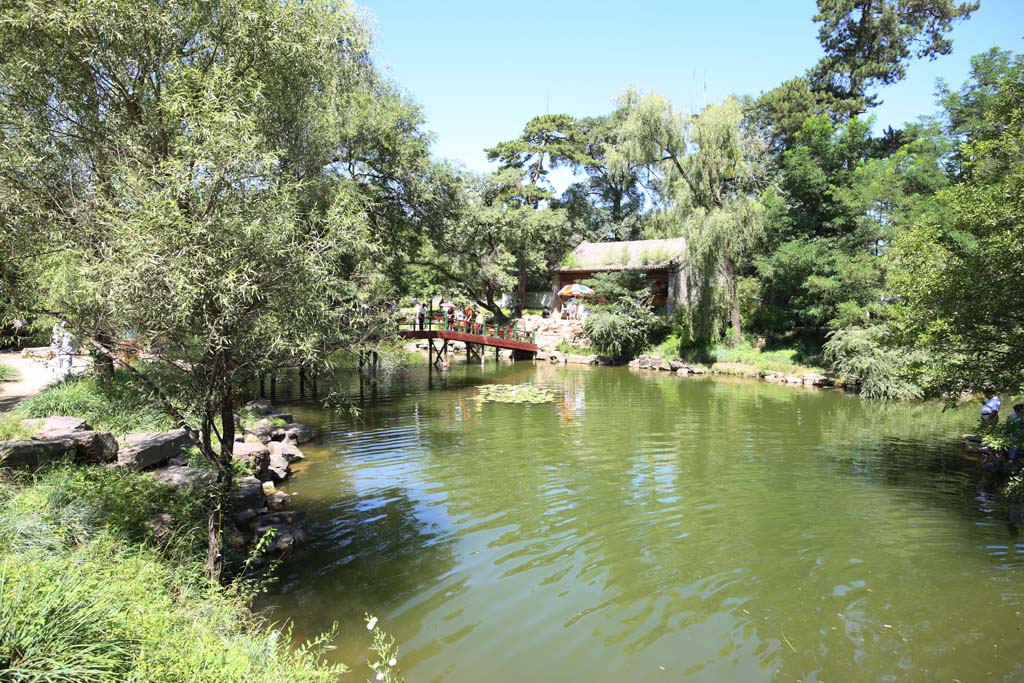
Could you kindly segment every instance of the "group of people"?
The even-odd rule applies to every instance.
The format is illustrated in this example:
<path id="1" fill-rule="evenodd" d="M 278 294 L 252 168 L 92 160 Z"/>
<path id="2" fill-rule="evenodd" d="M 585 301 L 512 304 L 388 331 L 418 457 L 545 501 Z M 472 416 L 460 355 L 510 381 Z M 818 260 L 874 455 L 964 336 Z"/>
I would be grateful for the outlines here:
<path id="1" fill-rule="evenodd" d="M 585 320 L 587 316 L 590 312 L 582 302 L 570 300 L 563 306 L 561 316 L 563 320 Z"/>
<path id="2" fill-rule="evenodd" d="M 461 307 L 451 302 L 447 302 L 442 298 L 437 307 L 449 321 L 453 321 L 457 327 L 467 327 L 473 324 L 483 325 L 486 321 L 486 317 L 483 311 L 476 310 L 469 304 Z M 416 299 L 413 311 L 416 329 L 423 331 L 426 327 L 427 318 L 431 315 L 432 307 Z"/>
<path id="3" fill-rule="evenodd" d="M 486 322 L 486 318 L 483 312 L 474 310 L 468 303 L 463 309 L 453 305 L 449 313 L 457 328 L 467 327 L 473 324 L 484 325 Z"/>

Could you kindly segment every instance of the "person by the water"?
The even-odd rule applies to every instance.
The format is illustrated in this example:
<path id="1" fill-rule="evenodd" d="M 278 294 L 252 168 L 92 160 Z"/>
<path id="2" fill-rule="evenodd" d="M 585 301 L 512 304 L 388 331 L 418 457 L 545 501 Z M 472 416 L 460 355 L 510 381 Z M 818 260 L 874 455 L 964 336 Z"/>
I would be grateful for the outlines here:
<path id="1" fill-rule="evenodd" d="M 984 423 L 993 425 L 997 423 L 999 418 L 999 412 L 1001 408 L 1001 400 L 993 389 L 987 388 L 984 392 L 985 400 L 981 409 L 981 418 Z"/>

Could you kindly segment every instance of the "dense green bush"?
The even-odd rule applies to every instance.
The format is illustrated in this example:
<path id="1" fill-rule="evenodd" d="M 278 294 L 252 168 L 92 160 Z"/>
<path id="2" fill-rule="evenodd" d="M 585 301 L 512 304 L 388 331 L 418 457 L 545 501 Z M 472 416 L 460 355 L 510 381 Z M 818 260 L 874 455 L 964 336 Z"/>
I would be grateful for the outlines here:
<path id="1" fill-rule="evenodd" d="M 660 319 L 648 306 L 623 299 L 615 308 L 597 311 L 586 318 L 584 328 L 592 347 L 601 354 L 617 358 L 630 359 L 648 349 L 657 333 L 665 327 Z"/>
<path id="2" fill-rule="evenodd" d="M 585 282 L 595 290 L 592 305 L 595 311 L 586 317 L 584 328 L 591 346 L 600 354 L 622 359 L 631 359 L 648 349 L 666 330 L 665 322 L 651 308 L 651 291 L 642 271 L 628 270 L 620 272 L 602 273 Z"/>
<path id="3" fill-rule="evenodd" d="M 323 664 L 320 657 L 327 638 L 293 649 L 289 632 L 279 630 L 247 611 L 247 591 L 210 585 L 202 577 L 202 529 L 197 500 L 156 485 L 148 475 L 107 472 L 101 469 L 63 468 L 47 472 L 33 481 L 0 485 L 0 680 L 16 683 L 102 683 L 131 680 L 138 683 L 221 682 L 336 681 L 343 668 Z M 175 521 L 170 535 L 176 542 L 138 542 L 149 537 L 144 522 L 153 511 L 170 511 Z M 189 546 L 197 540 L 198 554 Z"/>
<path id="4" fill-rule="evenodd" d="M 110 382 L 105 384 L 88 375 L 72 377 L 20 402 L 11 413 L 20 418 L 42 418 L 55 415 L 69 415 L 85 419 L 95 428 L 120 434 L 135 431 L 161 431 L 175 427 L 173 421 L 163 412 L 157 401 L 137 384 L 123 371 L 117 371 Z"/>
<path id="5" fill-rule="evenodd" d="M 854 327 L 833 331 L 823 348 L 824 355 L 839 375 L 859 381 L 861 395 L 868 398 L 891 399 L 920 398 L 923 393 L 916 369 L 922 362 L 922 352 L 894 345 L 888 338 L 890 331 L 885 323 L 863 327 Z"/>

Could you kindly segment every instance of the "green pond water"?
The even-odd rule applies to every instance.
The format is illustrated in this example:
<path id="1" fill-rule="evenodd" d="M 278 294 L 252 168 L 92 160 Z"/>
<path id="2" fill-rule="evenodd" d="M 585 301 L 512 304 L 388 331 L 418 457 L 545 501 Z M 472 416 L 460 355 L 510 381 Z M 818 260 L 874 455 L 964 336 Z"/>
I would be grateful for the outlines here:
<path id="1" fill-rule="evenodd" d="M 280 403 L 322 430 L 286 490 L 295 495 L 293 506 L 307 512 L 309 542 L 286 561 L 262 605 L 295 623 L 297 639 L 340 625 L 337 648 L 329 655 L 354 667 L 353 680 L 366 680 L 367 612 L 399 640 L 399 665 L 408 681 L 1024 681 L 1024 546 L 993 488 L 956 442 L 976 421 L 974 408 L 944 413 L 935 405 L 866 402 L 837 391 L 807 390 L 756 382 L 683 378 L 625 369 L 493 363 L 455 366 L 443 377 L 419 367 L 359 391 L 352 377 L 338 385 L 362 408 L 358 416 L 327 412 L 279 382 Z M 554 403 L 527 405 L 478 402 L 475 384 L 534 384 L 555 392 Z"/>

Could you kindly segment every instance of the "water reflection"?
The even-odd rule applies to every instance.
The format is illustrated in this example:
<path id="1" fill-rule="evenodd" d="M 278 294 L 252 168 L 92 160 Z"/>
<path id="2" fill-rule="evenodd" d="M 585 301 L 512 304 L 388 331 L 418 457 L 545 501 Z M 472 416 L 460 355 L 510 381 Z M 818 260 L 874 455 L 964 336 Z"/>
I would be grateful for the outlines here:
<path id="1" fill-rule="evenodd" d="M 306 403 L 294 408 L 303 418 L 317 420 L 325 433 L 290 487 L 312 518 L 311 544 L 290 562 L 273 603 L 309 633 L 342 620 L 339 659 L 352 663 L 365 643 L 359 620 L 364 610 L 379 615 L 399 639 L 409 680 L 620 680 L 663 675 L 700 681 L 976 678 L 977 671 L 1014 676 L 1024 550 L 977 478 L 976 468 L 949 441 L 971 417 L 924 405 L 868 403 L 839 393 L 801 391 L 764 383 L 710 381 L 615 369 L 582 369 L 523 364 L 454 367 L 429 390 L 425 371 L 383 381 L 358 418 L 327 414 Z M 556 391 L 557 401 L 546 406 L 480 403 L 472 387 L 476 382 L 534 382 Z"/>

